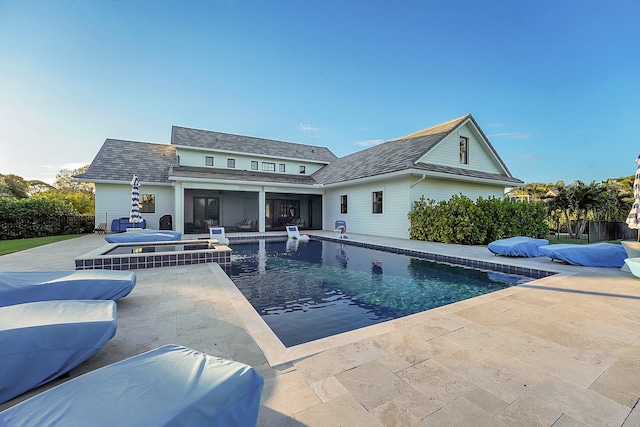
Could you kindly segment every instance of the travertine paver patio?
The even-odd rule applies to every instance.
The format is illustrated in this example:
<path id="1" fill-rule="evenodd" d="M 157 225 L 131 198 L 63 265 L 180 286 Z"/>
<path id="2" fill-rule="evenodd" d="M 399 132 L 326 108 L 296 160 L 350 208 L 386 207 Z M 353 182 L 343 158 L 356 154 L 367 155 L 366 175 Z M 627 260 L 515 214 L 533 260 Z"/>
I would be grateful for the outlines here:
<path id="1" fill-rule="evenodd" d="M 620 270 L 566 266 L 546 259 L 511 259 L 493 256 L 485 248 L 448 245 L 351 235 L 351 239 L 423 249 L 446 254 L 553 270 L 561 274 L 358 331 L 293 350 L 278 348 L 269 333 L 229 284 L 229 280 L 216 264 L 137 271 L 138 283 L 132 294 L 118 302 L 118 333 L 103 349 L 65 377 L 1 405 L 1 410 L 47 388 L 91 370 L 170 342 L 215 355 L 240 361 L 255 367 L 266 377 L 258 425 L 267 426 L 309 425 L 314 426 L 402 426 L 461 425 L 624 426 L 640 425 L 640 411 L 634 409 L 640 395 L 640 280 Z M 72 269 L 74 258 L 105 243 L 101 236 L 88 236 L 0 257 L 0 270 Z"/>

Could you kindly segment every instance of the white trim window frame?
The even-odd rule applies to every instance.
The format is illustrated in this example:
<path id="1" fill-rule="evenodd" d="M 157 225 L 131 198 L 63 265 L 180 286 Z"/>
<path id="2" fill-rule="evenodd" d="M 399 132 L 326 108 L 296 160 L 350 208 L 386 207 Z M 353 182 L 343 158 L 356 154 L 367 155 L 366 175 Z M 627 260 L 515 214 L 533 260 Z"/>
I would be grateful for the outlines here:
<path id="1" fill-rule="evenodd" d="M 205 156 L 205 166 L 209 167 L 213 167 L 215 165 L 215 161 L 214 156 Z"/>
<path id="2" fill-rule="evenodd" d="M 384 202 L 383 194 L 383 190 L 379 190 L 377 191 L 373 191 L 372 194 L 372 214 L 383 214 L 383 200 Z"/>

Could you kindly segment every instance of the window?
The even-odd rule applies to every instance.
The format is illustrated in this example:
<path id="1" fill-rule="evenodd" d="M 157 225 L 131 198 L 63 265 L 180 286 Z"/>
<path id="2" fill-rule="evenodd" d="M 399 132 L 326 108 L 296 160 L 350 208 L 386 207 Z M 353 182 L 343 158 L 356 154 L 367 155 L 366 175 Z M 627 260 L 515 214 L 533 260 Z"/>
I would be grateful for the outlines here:
<path id="1" fill-rule="evenodd" d="M 267 162 L 262 162 L 262 170 L 265 171 L 275 171 L 275 163 Z"/>
<path id="2" fill-rule="evenodd" d="M 251 161 L 251 170 L 258 170 L 258 161 Z"/>
<path id="3" fill-rule="evenodd" d="M 285 171 L 285 164 L 279 164 L 279 172 L 284 173 Z"/>
<path id="4" fill-rule="evenodd" d="M 382 211 L 383 205 L 383 193 L 382 191 L 372 192 L 372 213 L 375 214 L 382 214 L 383 210 Z"/>
<path id="5" fill-rule="evenodd" d="M 141 194 L 140 197 L 140 209 L 141 213 L 155 213 L 155 195 L 153 194 Z"/>
<path id="6" fill-rule="evenodd" d="M 341 214 L 347 214 L 347 195 L 341 195 L 340 198 L 340 210 Z"/>
<path id="7" fill-rule="evenodd" d="M 235 168 L 235 159 L 230 159 L 232 158 L 228 159 L 227 160 L 227 168 Z"/>
<path id="8" fill-rule="evenodd" d="M 300 167 L 299 173 L 301 174 L 305 174 L 306 172 L 306 167 L 302 165 Z"/>
<path id="9" fill-rule="evenodd" d="M 214 166 L 214 157 L 212 156 L 205 156 L 205 165 L 208 166 Z"/>
<path id="10" fill-rule="evenodd" d="M 180 157 L 178 154 L 176 157 L 177 165 L 180 165 Z"/>
<path id="11" fill-rule="evenodd" d="M 465 137 L 461 136 L 460 139 L 460 164 L 468 164 L 468 137 Z"/>

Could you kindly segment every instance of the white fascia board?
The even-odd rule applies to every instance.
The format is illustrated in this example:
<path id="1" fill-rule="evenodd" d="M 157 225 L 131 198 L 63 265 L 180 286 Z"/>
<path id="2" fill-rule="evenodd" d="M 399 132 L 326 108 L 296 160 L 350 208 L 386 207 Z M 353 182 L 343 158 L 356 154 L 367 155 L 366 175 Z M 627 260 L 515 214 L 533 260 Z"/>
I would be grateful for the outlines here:
<path id="1" fill-rule="evenodd" d="M 215 153 L 221 153 L 228 154 L 245 156 L 249 157 L 266 158 L 273 159 L 286 160 L 298 162 L 311 163 L 325 165 L 329 164 L 331 162 L 298 158 L 277 156 L 272 155 L 255 153 L 247 152 L 242 152 L 227 150 L 216 149 L 199 147 L 176 145 L 174 144 L 173 146 L 182 150 L 201 151 L 205 151 Z"/>
<path id="2" fill-rule="evenodd" d="M 407 170 L 400 171 L 384 174 L 367 177 L 334 183 L 327 184 L 323 184 L 323 188 L 336 188 L 353 185 L 369 183 L 405 176 L 411 175 L 411 173 Z"/>
<path id="3" fill-rule="evenodd" d="M 131 186 L 131 180 L 123 181 L 125 180 L 106 180 L 100 179 L 102 180 L 83 180 L 80 182 L 90 182 L 96 184 L 126 184 L 127 186 Z M 140 180 L 141 185 L 145 184 L 147 185 L 162 186 L 173 187 L 175 183 L 171 182 L 164 182 L 162 183 L 158 182 L 154 182 L 144 181 Z"/>
<path id="4" fill-rule="evenodd" d="M 511 186 L 516 185 L 514 182 L 506 180 L 495 179 L 475 177 L 445 173 L 441 172 L 429 171 L 418 169 L 413 169 L 408 171 L 414 175 L 423 175 L 423 173 L 427 177 L 451 180 L 458 181 L 489 184 Z"/>
<path id="5" fill-rule="evenodd" d="M 312 188 L 319 188 L 317 184 L 308 185 L 306 184 L 300 184 L 282 183 L 267 181 L 253 181 L 235 180 L 215 179 L 199 178 L 177 177 L 169 177 L 169 180 L 182 183 L 189 182 L 210 184 L 229 185 L 261 186 L 278 187 L 303 188 L 311 189 Z"/>

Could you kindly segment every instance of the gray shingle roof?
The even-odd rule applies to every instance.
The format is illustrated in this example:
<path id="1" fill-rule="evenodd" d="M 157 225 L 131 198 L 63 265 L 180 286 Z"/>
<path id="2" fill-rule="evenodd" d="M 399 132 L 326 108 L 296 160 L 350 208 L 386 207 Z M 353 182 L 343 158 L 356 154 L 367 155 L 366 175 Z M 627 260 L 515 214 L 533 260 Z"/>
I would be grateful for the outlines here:
<path id="1" fill-rule="evenodd" d="M 229 170 L 214 168 L 183 166 L 174 166 L 170 176 L 189 178 L 217 179 L 226 180 L 235 180 L 255 182 L 263 182 L 278 183 L 311 185 L 317 183 L 310 175 L 298 175 L 277 173 L 259 172 L 240 170 Z"/>
<path id="2" fill-rule="evenodd" d="M 253 154 L 322 162 L 328 164 L 337 158 L 328 148 L 259 138 L 204 130 L 173 126 L 172 129 L 171 144 L 175 145 L 228 151 Z"/>
<path id="3" fill-rule="evenodd" d="M 131 181 L 133 174 L 138 175 L 141 184 L 145 182 L 162 183 L 168 182 L 168 174 L 170 166 L 176 163 L 176 148 L 166 144 L 158 144 L 108 139 L 104 143 L 86 172 L 76 177 L 90 181 L 102 180 Z"/>
<path id="4" fill-rule="evenodd" d="M 523 183 L 519 179 L 513 178 L 493 147 L 488 143 L 490 148 L 507 173 L 505 175 L 430 164 L 415 163 L 427 152 L 468 119 L 472 120 L 476 127 L 480 129 L 472 116 L 469 114 L 441 124 L 401 137 L 338 159 L 327 166 L 319 170 L 312 175 L 316 180 L 324 184 L 331 184 L 380 175 L 411 169 L 440 172 L 455 175 L 504 181 L 516 183 Z M 488 142 L 487 137 L 483 134 L 484 139 Z"/>

